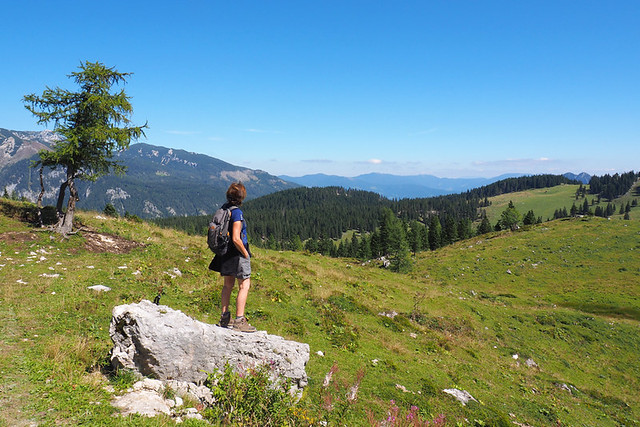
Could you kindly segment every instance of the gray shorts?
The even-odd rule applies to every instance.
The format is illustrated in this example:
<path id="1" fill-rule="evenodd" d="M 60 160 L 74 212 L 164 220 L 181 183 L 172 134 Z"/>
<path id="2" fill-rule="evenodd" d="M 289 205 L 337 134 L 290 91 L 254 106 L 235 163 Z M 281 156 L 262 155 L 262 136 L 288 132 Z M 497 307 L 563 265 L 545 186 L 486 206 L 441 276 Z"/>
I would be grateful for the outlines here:
<path id="1" fill-rule="evenodd" d="M 251 265 L 250 258 L 246 258 L 242 256 L 239 257 L 239 258 L 237 270 L 236 275 L 237 278 L 244 279 L 250 278 L 251 274 Z"/>

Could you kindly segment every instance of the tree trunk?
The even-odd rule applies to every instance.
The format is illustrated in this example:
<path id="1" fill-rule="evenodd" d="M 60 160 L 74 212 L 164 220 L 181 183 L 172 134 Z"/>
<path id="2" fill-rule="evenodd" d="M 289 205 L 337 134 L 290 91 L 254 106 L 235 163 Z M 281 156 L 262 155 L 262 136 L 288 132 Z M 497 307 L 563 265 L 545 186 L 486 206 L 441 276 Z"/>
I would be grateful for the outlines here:
<path id="1" fill-rule="evenodd" d="M 70 193 L 66 211 L 64 214 L 63 220 L 59 223 L 57 231 L 61 234 L 66 235 L 72 232 L 73 226 L 73 221 L 75 213 L 75 206 L 78 199 L 78 195 L 77 190 L 74 184 L 73 178 L 68 179 L 68 185 Z"/>
<path id="2" fill-rule="evenodd" d="M 37 200 L 37 204 L 38 210 L 37 208 L 38 218 L 38 224 L 41 228 L 43 226 L 42 213 L 42 201 L 45 191 L 44 185 L 43 182 L 43 167 L 45 166 L 41 166 L 39 170 L 39 178 L 41 190 Z"/>
<path id="3" fill-rule="evenodd" d="M 58 200 L 57 210 L 59 219 L 56 225 L 56 231 L 64 236 L 68 235 L 73 230 L 73 221 L 75 213 L 75 206 L 78 199 L 79 199 L 77 190 L 74 183 L 75 171 L 68 168 L 67 173 L 67 180 L 61 185 Z M 67 186 L 69 189 L 70 194 L 66 212 L 62 213 L 62 206 Z"/>
<path id="4" fill-rule="evenodd" d="M 66 181 L 61 184 L 59 191 L 58 198 L 56 206 L 56 210 L 58 217 L 59 221 L 63 218 L 64 214 L 62 207 L 64 200 L 68 184 L 69 176 Z"/>

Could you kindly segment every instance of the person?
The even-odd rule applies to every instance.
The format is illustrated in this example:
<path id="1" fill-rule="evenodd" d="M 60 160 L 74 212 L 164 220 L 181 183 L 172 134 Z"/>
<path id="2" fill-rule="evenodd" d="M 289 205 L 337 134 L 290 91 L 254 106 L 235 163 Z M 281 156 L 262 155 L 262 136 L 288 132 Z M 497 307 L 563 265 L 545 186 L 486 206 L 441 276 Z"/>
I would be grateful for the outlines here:
<path id="1" fill-rule="evenodd" d="M 229 227 L 231 231 L 231 239 L 227 253 L 221 256 L 216 254 L 208 268 L 220 273 L 224 280 L 221 296 L 221 307 L 222 311 L 219 326 L 226 328 L 230 327 L 241 332 L 255 332 L 256 328 L 249 324 L 245 316 L 245 308 L 250 286 L 251 267 L 250 262 L 251 255 L 248 242 L 245 221 L 240 207 L 246 196 L 246 187 L 240 182 L 230 184 L 226 194 L 227 201 L 222 208 L 231 208 L 231 217 Z M 230 298 L 236 280 L 238 284 L 238 292 L 236 300 L 236 314 L 235 319 L 231 319 L 231 314 L 229 310 Z"/>

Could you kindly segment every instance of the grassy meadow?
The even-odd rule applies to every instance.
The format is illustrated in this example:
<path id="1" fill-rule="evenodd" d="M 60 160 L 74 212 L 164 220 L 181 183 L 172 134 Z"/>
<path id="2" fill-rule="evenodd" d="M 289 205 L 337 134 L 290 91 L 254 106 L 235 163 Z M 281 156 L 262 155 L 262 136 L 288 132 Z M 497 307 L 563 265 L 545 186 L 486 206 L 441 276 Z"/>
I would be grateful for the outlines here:
<path id="1" fill-rule="evenodd" d="M 307 369 L 310 381 L 300 405 L 311 420 L 329 419 L 329 425 L 371 425 L 371 420 L 385 420 L 392 399 L 402 412 L 416 405 L 423 421 L 444 415 L 447 425 L 499 425 L 634 426 L 640 421 L 640 222 L 586 218 L 547 222 L 515 232 L 490 233 L 431 252 L 418 253 L 412 274 L 402 275 L 379 268 L 377 264 L 298 253 L 254 249 L 252 285 L 247 308 L 250 322 L 261 330 L 310 344 L 311 354 Z M 78 214 L 85 230 L 64 240 L 11 217 L 0 214 L 0 425 L 172 425 L 170 418 L 115 418 L 106 384 L 120 391 L 128 382 L 108 372 L 109 326 L 113 306 L 153 298 L 163 287 L 162 303 L 208 323 L 217 323 L 221 278 L 206 269 L 211 257 L 203 239 L 139 222 L 102 217 L 93 211 Z M 323 410 L 322 380 L 335 363 L 334 398 L 338 404 L 360 371 L 364 373 L 356 402 Z M 455 388 L 468 391 L 476 400 L 464 406 L 441 390 Z M 112 291 L 99 293 L 86 288 L 93 285 L 107 285 Z M 567 186 L 555 197 L 566 198 L 576 191 Z M 187 421 L 185 425 L 205 425 L 200 421 Z M 526 210 L 511 196 L 521 214 Z"/>
<path id="2" fill-rule="evenodd" d="M 566 184 L 548 188 L 535 189 L 513 193 L 509 193 L 489 198 L 492 204 L 484 209 L 491 223 L 495 224 L 511 200 L 519 213 L 523 216 L 530 210 L 534 211 L 535 215 L 545 221 L 554 218 L 554 211 L 564 208 L 569 212 L 573 204 L 580 208 L 585 200 L 581 197 L 576 199 L 575 195 L 580 185 L 571 185 Z M 625 205 L 632 202 L 634 198 L 640 200 L 640 180 L 632 188 L 629 192 L 613 201 L 617 208 L 613 218 L 623 218 L 618 212 L 621 204 Z M 597 197 L 587 194 L 586 198 L 589 202 L 592 212 L 598 204 L 591 205 L 592 199 L 597 201 Z M 634 208 L 630 214 L 632 219 L 640 219 L 640 210 Z M 604 208 L 608 202 L 601 199 L 600 205 Z"/>

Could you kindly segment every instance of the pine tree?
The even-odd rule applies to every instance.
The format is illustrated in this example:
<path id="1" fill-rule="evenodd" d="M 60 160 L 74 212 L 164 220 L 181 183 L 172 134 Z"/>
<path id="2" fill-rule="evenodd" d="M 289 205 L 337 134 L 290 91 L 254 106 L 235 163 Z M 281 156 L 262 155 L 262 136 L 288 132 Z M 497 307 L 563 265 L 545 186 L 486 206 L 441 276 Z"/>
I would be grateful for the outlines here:
<path id="1" fill-rule="evenodd" d="M 80 71 L 74 72 L 70 75 L 81 88 L 77 93 L 59 88 L 53 89 L 47 88 L 40 97 L 34 94 L 26 95 L 23 99 L 26 108 L 37 117 L 37 124 L 54 123 L 54 132 L 64 138 L 56 143 L 52 151 L 44 150 L 39 151 L 39 160 L 33 165 L 55 169 L 60 167 L 65 170 L 66 178 L 59 190 L 57 206 L 59 220 L 55 230 L 64 235 L 72 231 L 76 202 L 80 199 L 75 183 L 76 179 L 92 181 L 113 171 L 124 174 L 124 167 L 113 159 L 114 152 L 128 147 L 131 141 L 144 136 L 144 126 L 131 126 L 129 117 L 134 113 L 129 98 L 123 90 L 112 94 L 112 86 L 125 82 L 131 73 L 121 73 L 98 62 L 84 62 L 79 66 Z M 61 208 L 68 189 L 69 195 L 66 212 Z"/>
<path id="2" fill-rule="evenodd" d="M 492 231 L 492 228 L 489 219 L 487 218 L 486 213 L 483 213 L 483 216 L 480 225 L 478 226 L 477 233 L 479 235 L 488 233 Z"/>
<path id="3" fill-rule="evenodd" d="M 359 242 L 357 237 L 355 233 L 352 236 L 351 240 L 351 244 L 349 246 L 349 256 L 355 258 L 357 257 L 359 250 Z"/>
<path id="4" fill-rule="evenodd" d="M 533 210 L 529 210 L 525 216 L 523 218 L 523 225 L 531 225 L 536 223 L 536 218 L 534 213 Z"/>
<path id="5" fill-rule="evenodd" d="M 358 250 L 357 258 L 364 261 L 369 259 L 372 257 L 370 241 L 370 237 L 364 236 L 363 237 L 360 242 Z"/>
<path id="6" fill-rule="evenodd" d="M 108 216 L 113 217 L 118 217 L 118 213 L 115 207 L 110 203 L 108 203 L 103 210 L 103 213 Z"/>
<path id="7" fill-rule="evenodd" d="M 604 211 L 602 207 L 598 205 L 599 206 L 596 206 L 594 215 L 600 217 L 604 217 Z"/>
<path id="8" fill-rule="evenodd" d="M 571 208 L 570 213 L 571 217 L 575 217 L 577 214 L 578 210 L 574 202 Z"/>
<path id="9" fill-rule="evenodd" d="M 420 229 L 420 246 L 422 250 L 429 250 L 429 246 L 428 227 L 424 224 L 420 224 L 419 231 Z"/>
<path id="10" fill-rule="evenodd" d="M 520 215 L 514 205 L 512 201 L 510 201 L 507 208 L 501 213 L 501 218 L 499 222 L 501 227 L 501 228 L 514 230 L 517 229 L 520 219 Z"/>
<path id="11" fill-rule="evenodd" d="M 457 241 L 458 236 L 457 235 L 457 229 L 455 219 L 450 215 L 446 215 L 445 220 L 445 224 L 442 231 L 442 246 L 447 245 Z"/>
<path id="12" fill-rule="evenodd" d="M 291 242 L 290 246 L 292 251 L 300 251 L 303 249 L 303 245 L 299 235 L 295 234 L 291 240 Z"/>
<path id="13" fill-rule="evenodd" d="M 430 223 L 428 233 L 429 247 L 431 250 L 435 250 L 442 246 L 441 241 L 441 235 L 442 229 L 440 221 L 437 215 L 433 215 L 430 220 Z"/>
<path id="14" fill-rule="evenodd" d="M 457 229 L 458 240 L 463 240 L 472 237 L 473 233 L 471 220 L 464 218 L 458 222 Z"/>
<path id="15" fill-rule="evenodd" d="M 421 243 L 420 232 L 418 227 L 421 227 L 417 221 L 413 220 L 410 225 L 407 235 L 407 239 L 409 246 L 410 250 L 415 254 L 421 250 Z"/>

